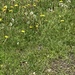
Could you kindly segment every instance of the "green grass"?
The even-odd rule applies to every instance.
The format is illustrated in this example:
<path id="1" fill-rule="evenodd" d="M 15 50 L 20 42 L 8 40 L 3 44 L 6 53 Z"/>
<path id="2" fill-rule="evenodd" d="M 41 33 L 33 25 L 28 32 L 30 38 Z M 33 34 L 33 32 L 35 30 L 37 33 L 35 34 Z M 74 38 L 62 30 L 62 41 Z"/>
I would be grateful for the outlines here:
<path id="1" fill-rule="evenodd" d="M 75 65 L 74 61 L 75 55 L 75 24 L 75 1 L 73 0 L 70 2 L 66 2 L 69 0 L 63 0 L 61 3 L 60 0 L 31 0 L 22 1 L 18 0 L 12 1 L 9 0 L 5 2 L 6 1 L 2 0 L 0 2 L 0 75 L 74 75 L 75 73 Z"/>

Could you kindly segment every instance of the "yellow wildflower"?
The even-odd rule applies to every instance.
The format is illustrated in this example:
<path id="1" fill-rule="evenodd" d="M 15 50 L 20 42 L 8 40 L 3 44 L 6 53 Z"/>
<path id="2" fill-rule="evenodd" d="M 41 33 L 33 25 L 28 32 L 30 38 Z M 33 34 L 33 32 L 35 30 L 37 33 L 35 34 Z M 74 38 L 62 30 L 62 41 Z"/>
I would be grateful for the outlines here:
<path id="1" fill-rule="evenodd" d="M 32 28 L 34 27 L 30 25 L 29 28 L 33 29 Z"/>
<path id="2" fill-rule="evenodd" d="M 38 28 L 38 25 L 36 25 L 36 28 Z"/>
<path id="3" fill-rule="evenodd" d="M 0 18 L 0 23 L 2 20 L 2 18 Z"/>
<path id="4" fill-rule="evenodd" d="M 25 33 L 25 30 L 21 30 L 22 33 Z"/>
<path id="5" fill-rule="evenodd" d="M 7 9 L 7 5 L 6 4 L 3 8 L 3 9 Z"/>
<path id="6" fill-rule="evenodd" d="M 33 4 L 34 8 L 36 5 L 37 4 Z"/>
<path id="7" fill-rule="evenodd" d="M 5 5 L 2 9 L 2 10 L 4 13 L 7 9 L 7 5 Z"/>
<path id="8" fill-rule="evenodd" d="M 45 15 L 43 14 L 41 14 L 40 17 L 45 17 Z"/>
<path id="9" fill-rule="evenodd" d="M 64 1 L 61 0 L 58 2 L 62 3 Z"/>
<path id="10" fill-rule="evenodd" d="M 10 37 L 6 35 L 5 36 L 6 39 Z"/>
<path id="11" fill-rule="evenodd" d="M 19 5 L 17 4 L 13 5 L 16 7 Z"/>
<path id="12" fill-rule="evenodd" d="M 10 6 L 10 8 L 15 8 L 12 6 Z"/>
<path id="13" fill-rule="evenodd" d="M 64 20 L 59 20 L 62 22 L 64 22 Z"/>
<path id="14" fill-rule="evenodd" d="M 25 5 L 28 6 L 30 6 L 30 4 Z"/>
<path id="15" fill-rule="evenodd" d="M 13 12 L 12 8 L 10 11 L 9 9 L 9 12 Z"/>
<path id="16" fill-rule="evenodd" d="M 5 65 L 1 64 L 0 66 L 3 67 Z"/>

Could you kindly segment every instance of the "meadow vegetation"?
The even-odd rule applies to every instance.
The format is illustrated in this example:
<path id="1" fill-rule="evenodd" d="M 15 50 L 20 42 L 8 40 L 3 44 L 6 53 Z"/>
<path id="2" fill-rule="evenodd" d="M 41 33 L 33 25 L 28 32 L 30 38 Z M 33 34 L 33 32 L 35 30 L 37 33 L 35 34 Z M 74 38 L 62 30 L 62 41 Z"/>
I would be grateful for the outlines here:
<path id="1" fill-rule="evenodd" d="M 75 34 L 75 0 L 10 0 L 4 1 L 6 0 L 0 0 L 0 75 L 74 75 L 75 73 Z"/>

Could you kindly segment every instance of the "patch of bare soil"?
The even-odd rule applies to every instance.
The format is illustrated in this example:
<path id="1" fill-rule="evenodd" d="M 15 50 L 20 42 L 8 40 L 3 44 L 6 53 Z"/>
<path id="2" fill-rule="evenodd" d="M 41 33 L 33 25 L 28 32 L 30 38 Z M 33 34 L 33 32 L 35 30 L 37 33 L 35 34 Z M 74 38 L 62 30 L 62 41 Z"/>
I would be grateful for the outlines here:
<path id="1" fill-rule="evenodd" d="M 68 56 L 68 59 L 57 59 L 53 61 L 52 60 L 51 66 L 51 71 L 52 69 L 51 73 L 52 71 L 51 75 L 75 75 L 75 54 L 71 52 L 70 52 Z"/>

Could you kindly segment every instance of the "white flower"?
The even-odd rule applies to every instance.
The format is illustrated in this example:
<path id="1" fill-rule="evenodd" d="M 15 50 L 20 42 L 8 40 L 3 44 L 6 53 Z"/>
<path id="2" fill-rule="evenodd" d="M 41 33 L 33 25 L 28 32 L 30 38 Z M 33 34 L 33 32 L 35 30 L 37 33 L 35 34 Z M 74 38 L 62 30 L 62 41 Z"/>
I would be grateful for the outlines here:
<path id="1" fill-rule="evenodd" d="M 67 0 L 67 3 L 71 3 L 71 0 Z"/>
<path id="2" fill-rule="evenodd" d="M 30 15 L 33 15 L 34 14 L 32 10 L 30 13 Z"/>
<path id="3" fill-rule="evenodd" d="M 51 72 L 52 70 L 51 69 L 47 69 L 47 72 Z"/>
<path id="4" fill-rule="evenodd" d="M 17 42 L 17 45 L 19 45 L 19 42 Z"/>
<path id="5" fill-rule="evenodd" d="M 12 26 L 12 23 L 10 21 L 9 26 Z"/>
<path id="6" fill-rule="evenodd" d="M 14 18 L 10 19 L 13 21 L 11 22 L 14 22 Z"/>
<path id="7" fill-rule="evenodd" d="M 33 72 L 33 75 L 35 75 L 35 72 Z"/>

